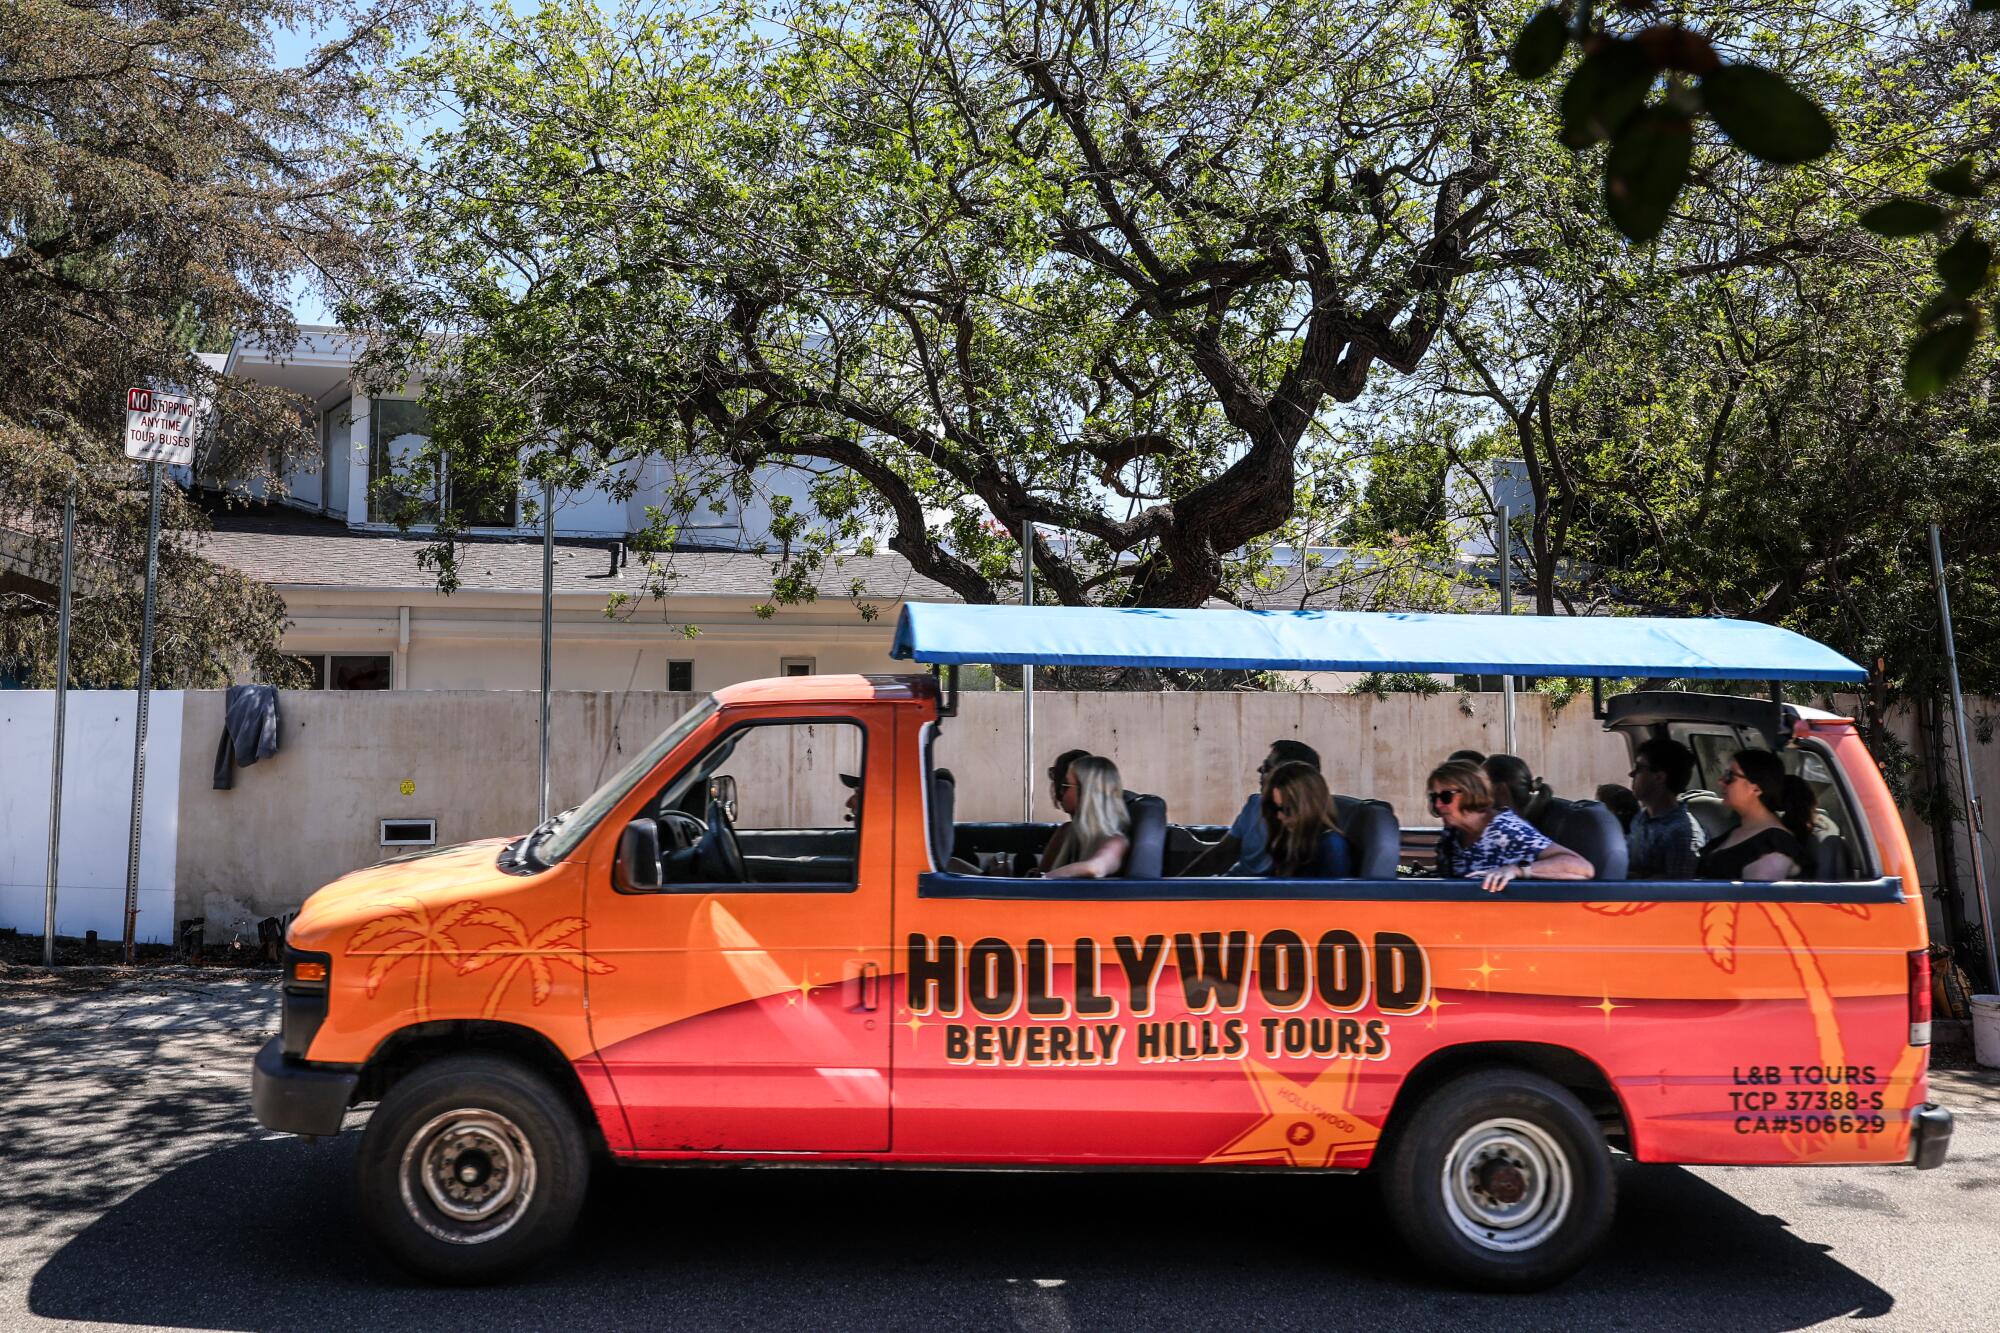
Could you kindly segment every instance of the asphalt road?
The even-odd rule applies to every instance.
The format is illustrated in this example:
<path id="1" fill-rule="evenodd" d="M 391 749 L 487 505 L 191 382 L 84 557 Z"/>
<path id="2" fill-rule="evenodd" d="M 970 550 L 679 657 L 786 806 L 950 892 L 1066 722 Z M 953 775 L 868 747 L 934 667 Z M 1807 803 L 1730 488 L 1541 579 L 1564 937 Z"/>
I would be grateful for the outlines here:
<path id="1" fill-rule="evenodd" d="M 1873 1329 L 1975 1330 L 2000 1326 L 2000 1076 L 1939 1072 L 1934 1094 L 1958 1115 L 1953 1160 L 1943 1169 L 1696 1170 L 1630 1165 L 1621 1169 L 1617 1232 L 1601 1260 L 1562 1288 L 1530 1298 L 1478 1296 L 1436 1287 L 1399 1248 L 1366 1178 L 875 1173 L 843 1171 L 621 1171 L 600 1182 L 569 1254 L 515 1284 L 478 1290 L 427 1288 L 391 1269 L 361 1241 L 348 1199 L 356 1132 L 316 1143 L 265 1133 L 248 1115 L 249 1058 L 276 1021 L 271 982 L 176 978 L 64 984 L 0 977 L 0 1329 L 139 1326 L 213 1329 L 798 1327 L 1083 1329 L 1197 1327 L 1789 1330 L 1865 1318 Z"/>

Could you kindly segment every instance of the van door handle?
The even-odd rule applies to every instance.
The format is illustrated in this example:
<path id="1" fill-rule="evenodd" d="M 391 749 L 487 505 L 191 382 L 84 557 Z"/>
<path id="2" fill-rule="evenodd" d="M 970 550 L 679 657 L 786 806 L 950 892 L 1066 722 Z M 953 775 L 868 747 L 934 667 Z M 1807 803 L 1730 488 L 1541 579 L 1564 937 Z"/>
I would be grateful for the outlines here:
<path id="1" fill-rule="evenodd" d="M 849 1007 L 856 1012 L 868 1012 L 876 1010 L 879 1002 L 880 980 L 880 966 L 872 961 L 859 962 L 854 980 L 856 984 L 856 999 Z"/>

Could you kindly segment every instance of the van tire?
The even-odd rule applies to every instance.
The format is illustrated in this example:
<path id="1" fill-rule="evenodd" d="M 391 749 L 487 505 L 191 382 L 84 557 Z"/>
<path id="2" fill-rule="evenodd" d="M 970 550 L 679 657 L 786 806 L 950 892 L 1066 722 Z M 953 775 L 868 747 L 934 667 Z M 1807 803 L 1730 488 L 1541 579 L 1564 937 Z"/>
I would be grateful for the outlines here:
<path id="1" fill-rule="evenodd" d="M 542 1077 L 515 1062 L 492 1056 L 466 1054 L 428 1062 L 390 1086 L 366 1126 L 357 1160 L 358 1211 L 372 1236 L 399 1262 L 422 1276 L 453 1284 L 476 1284 L 521 1272 L 556 1250 L 571 1231 L 582 1204 L 590 1174 L 588 1145 L 569 1106 Z"/>
<path id="2" fill-rule="evenodd" d="M 1395 1226 L 1418 1258 L 1457 1284 L 1495 1291 L 1530 1291 L 1558 1283 L 1586 1264 L 1608 1234 L 1615 1206 L 1609 1153 L 1594 1117 L 1570 1092 L 1545 1077 L 1523 1070 L 1497 1067 L 1468 1072 L 1432 1091 L 1397 1129 L 1382 1176 L 1383 1195 Z"/>

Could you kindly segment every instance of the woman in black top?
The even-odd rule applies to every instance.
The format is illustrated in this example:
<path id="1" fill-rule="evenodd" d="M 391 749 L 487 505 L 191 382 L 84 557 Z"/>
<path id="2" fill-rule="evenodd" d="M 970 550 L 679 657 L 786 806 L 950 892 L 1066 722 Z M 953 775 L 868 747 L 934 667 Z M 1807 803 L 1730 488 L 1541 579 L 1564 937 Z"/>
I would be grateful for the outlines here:
<path id="1" fill-rule="evenodd" d="M 1815 803 L 1810 787 L 1800 778 L 1786 773 L 1777 755 L 1763 750 L 1738 750 L 1722 776 L 1722 797 L 1740 821 L 1727 835 L 1704 846 L 1698 857 L 1699 877 L 1740 881 L 1772 881 L 1796 878 L 1807 859 L 1806 844 L 1809 838 Z"/>

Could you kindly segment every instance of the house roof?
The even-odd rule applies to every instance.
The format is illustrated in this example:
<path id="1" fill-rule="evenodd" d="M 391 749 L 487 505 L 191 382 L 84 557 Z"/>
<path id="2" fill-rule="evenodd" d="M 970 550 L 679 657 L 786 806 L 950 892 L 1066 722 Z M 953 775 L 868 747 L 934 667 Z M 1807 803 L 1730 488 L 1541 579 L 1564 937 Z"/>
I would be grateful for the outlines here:
<path id="1" fill-rule="evenodd" d="M 276 504 L 224 507 L 211 496 L 202 497 L 214 530 L 201 541 L 204 556 L 278 587 L 435 590 L 435 572 L 418 565 L 418 553 L 431 542 L 425 535 L 351 529 L 338 519 Z M 1274 568 L 1272 578 L 1238 592 L 1238 604 L 1255 609 L 1398 609 L 1401 590 L 1387 571 L 1341 559 L 1310 567 L 1299 565 Z M 750 551 L 678 550 L 655 557 L 669 575 L 669 596 L 763 598 L 769 594 L 777 557 Z M 836 556 L 816 573 L 815 585 L 821 598 L 861 597 L 886 601 L 957 602 L 958 598 L 944 586 L 917 574 L 903 557 L 885 554 Z M 459 539 L 459 588 L 470 591 L 540 594 L 542 545 L 537 537 L 474 536 Z M 646 570 L 636 555 L 613 575 L 614 539 L 556 539 L 554 588 L 560 593 L 639 593 L 646 585 Z M 1473 593 L 1460 585 L 1451 590 L 1451 600 L 1465 606 Z"/>
<path id="2" fill-rule="evenodd" d="M 434 590 L 436 573 L 419 565 L 417 554 L 431 542 L 423 535 L 351 530 L 338 520 L 277 506 L 221 509 L 212 514 L 213 531 L 201 541 L 204 556 L 277 587 L 306 587 Z M 776 557 L 755 552 L 683 550 L 654 557 L 668 574 L 668 595 L 761 598 L 770 591 Z M 814 580 L 821 597 L 859 596 L 887 600 L 952 600 L 948 589 L 920 576 L 900 556 L 847 556 L 830 558 Z M 460 589 L 470 591 L 540 593 L 543 549 L 537 538 L 473 537 L 460 539 L 457 558 Z M 640 592 L 645 586 L 648 571 L 635 558 L 613 573 L 615 540 L 556 539 L 553 584 L 558 593 Z"/>

